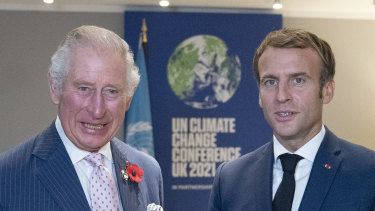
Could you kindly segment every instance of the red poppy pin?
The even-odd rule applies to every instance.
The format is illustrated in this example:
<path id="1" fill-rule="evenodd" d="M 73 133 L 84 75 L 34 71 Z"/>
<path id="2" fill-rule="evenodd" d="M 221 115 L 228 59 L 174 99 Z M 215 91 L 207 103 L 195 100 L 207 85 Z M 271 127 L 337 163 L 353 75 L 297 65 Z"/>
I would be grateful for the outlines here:
<path id="1" fill-rule="evenodd" d="M 325 164 L 324 167 L 329 170 L 330 168 L 331 170 L 331 165 L 329 164 Z"/>
<path id="2" fill-rule="evenodd" d="M 142 181 L 142 178 L 144 174 L 144 170 L 141 168 L 139 168 L 137 164 L 128 165 L 130 164 L 127 160 L 126 162 L 126 171 L 124 170 L 121 171 L 124 180 L 128 180 L 130 178 L 131 181 L 138 183 Z"/>

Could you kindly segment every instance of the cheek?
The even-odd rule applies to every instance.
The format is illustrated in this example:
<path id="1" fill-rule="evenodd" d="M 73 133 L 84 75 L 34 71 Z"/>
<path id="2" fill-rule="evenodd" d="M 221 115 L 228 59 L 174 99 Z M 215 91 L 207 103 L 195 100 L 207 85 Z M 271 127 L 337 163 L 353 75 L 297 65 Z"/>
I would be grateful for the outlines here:
<path id="1" fill-rule="evenodd" d="M 107 104 L 109 106 L 107 107 L 114 116 L 114 118 L 119 118 L 123 119 L 125 115 L 126 109 L 126 103 L 122 101 L 118 102 L 111 102 Z"/>
<path id="2" fill-rule="evenodd" d="M 297 100 L 299 108 L 304 111 L 307 115 L 312 114 L 310 115 L 315 115 L 315 112 L 319 112 L 320 108 L 321 110 L 322 108 L 323 103 L 321 98 L 317 95 L 318 94 L 314 92 L 309 94 L 303 95 L 304 96 L 299 95 Z"/>
<path id="3" fill-rule="evenodd" d="M 271 93 L 263 92 L 260 94 L 259 95 L 259 104 L 262 109 L 267 109 L 267 107 L 271 106 L 272 102 L 272 95 Z"/>
<path id="4" fill-rule="evenodd" d="M 68 95 L 70 96 L 66 96 L 62 97 L 59 106 L 59 110 L 65 113 L 77 113 L 84 107 L 84 103 L 85 103 L 83 99 L 73 95 Z"/>

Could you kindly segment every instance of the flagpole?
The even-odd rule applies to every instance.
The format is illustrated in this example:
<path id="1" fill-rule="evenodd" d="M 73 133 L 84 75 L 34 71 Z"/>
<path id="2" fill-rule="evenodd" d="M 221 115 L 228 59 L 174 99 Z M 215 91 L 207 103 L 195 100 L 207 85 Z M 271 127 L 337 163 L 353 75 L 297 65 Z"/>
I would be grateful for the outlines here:
<path id="1" fill-rule="evenodd" d="M 146 67 L 147 65 L 148 57 L 147 44 L 148 40 L 147 35 L 147 30 L 148 30 L 145 18 L 143 18 L 142 23 L 141 34 L 142 32 L 142 44 L 144 52 L 146 63 Z"/>

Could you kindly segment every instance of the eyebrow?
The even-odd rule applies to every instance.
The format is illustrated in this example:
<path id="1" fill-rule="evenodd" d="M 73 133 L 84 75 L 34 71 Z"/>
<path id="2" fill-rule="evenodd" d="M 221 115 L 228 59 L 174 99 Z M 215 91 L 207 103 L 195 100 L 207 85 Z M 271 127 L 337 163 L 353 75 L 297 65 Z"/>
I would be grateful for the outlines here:
<path id="1" fill-rule="evenodd" d="M 72 82 L 75 87 L 78 87 L 83 85 L 84 86 L 95 86 L 95 83 L 89 82 L 81 79 L 77 79 Z M 120 90 L 124 89 L 124 86 L 121 84 L 105 84 L 104 88 L 105 87 L 111 87 L 115 89 Z"/>
<path id="2" fill-rule="evenodd" d="M 260 82 L 262 82 L 266 79 L 277 79 L 277 77 L 271 74 L 267 74 L 265 75 L 260 78 Z"/>
<path id="3" fill-rule="evenodd" d="M 287 76 L 290 78 L 294 78 L 297 77 L 302 76 L 310 78 L 310 76 L 305 72 L 296 72 L 298 73 L 293 73 Z M 263 76 L 260 79 L 261 82 L 265 80 L 266 79 L 277 79 L 279 78 L 272 74 L 267 74 Z"/>
<path id="4" fill-rule="evenodd" d="M 293 78 L 300 76 L 311 77 L 305 72 L 297 72 L 299 73 L 294 73 L 289 76 Z"/>
<path id="5" fill-rule="evenodd" d="M 74 86 L 87 85 L 94 85 L 92 83 L 79 79 L 75 80 L 72 81 L 74 82 L 72 82 Z"/>

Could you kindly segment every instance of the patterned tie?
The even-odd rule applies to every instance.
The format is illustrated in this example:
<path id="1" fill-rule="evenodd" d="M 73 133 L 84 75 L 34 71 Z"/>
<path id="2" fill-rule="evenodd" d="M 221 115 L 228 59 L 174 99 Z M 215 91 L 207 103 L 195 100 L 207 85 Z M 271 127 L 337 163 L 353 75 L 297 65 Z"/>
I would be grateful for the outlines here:
<path id="1" fill-rule="evenodd" d="M 280 185 L 277 190 L 272 204 L 273 206 L 273 211 L 291 211 L 294 196 L 295 188 L 295 180 L 294 176 L 295 170 L 297 163 L 304 158 L 298 155 L 286 153 L 279 156 L 282 165 L 283 171 L 283 177 L 281 182 Z"/>
<path id="2" fill-rule="evenodd" d="M 85 157 L 85 160 L 89 162 L 93 169 L 90 179 L 90 195 L 92 206 L 92 211 L 103 211 L 103 210 L 107 211 L 111 210 L 112 211 L 118 211 L 119 209 L 118 192 L 112 175 L 107 168 L 103 165 L 103 156 L 99 153 L 91 153 Z"/>

